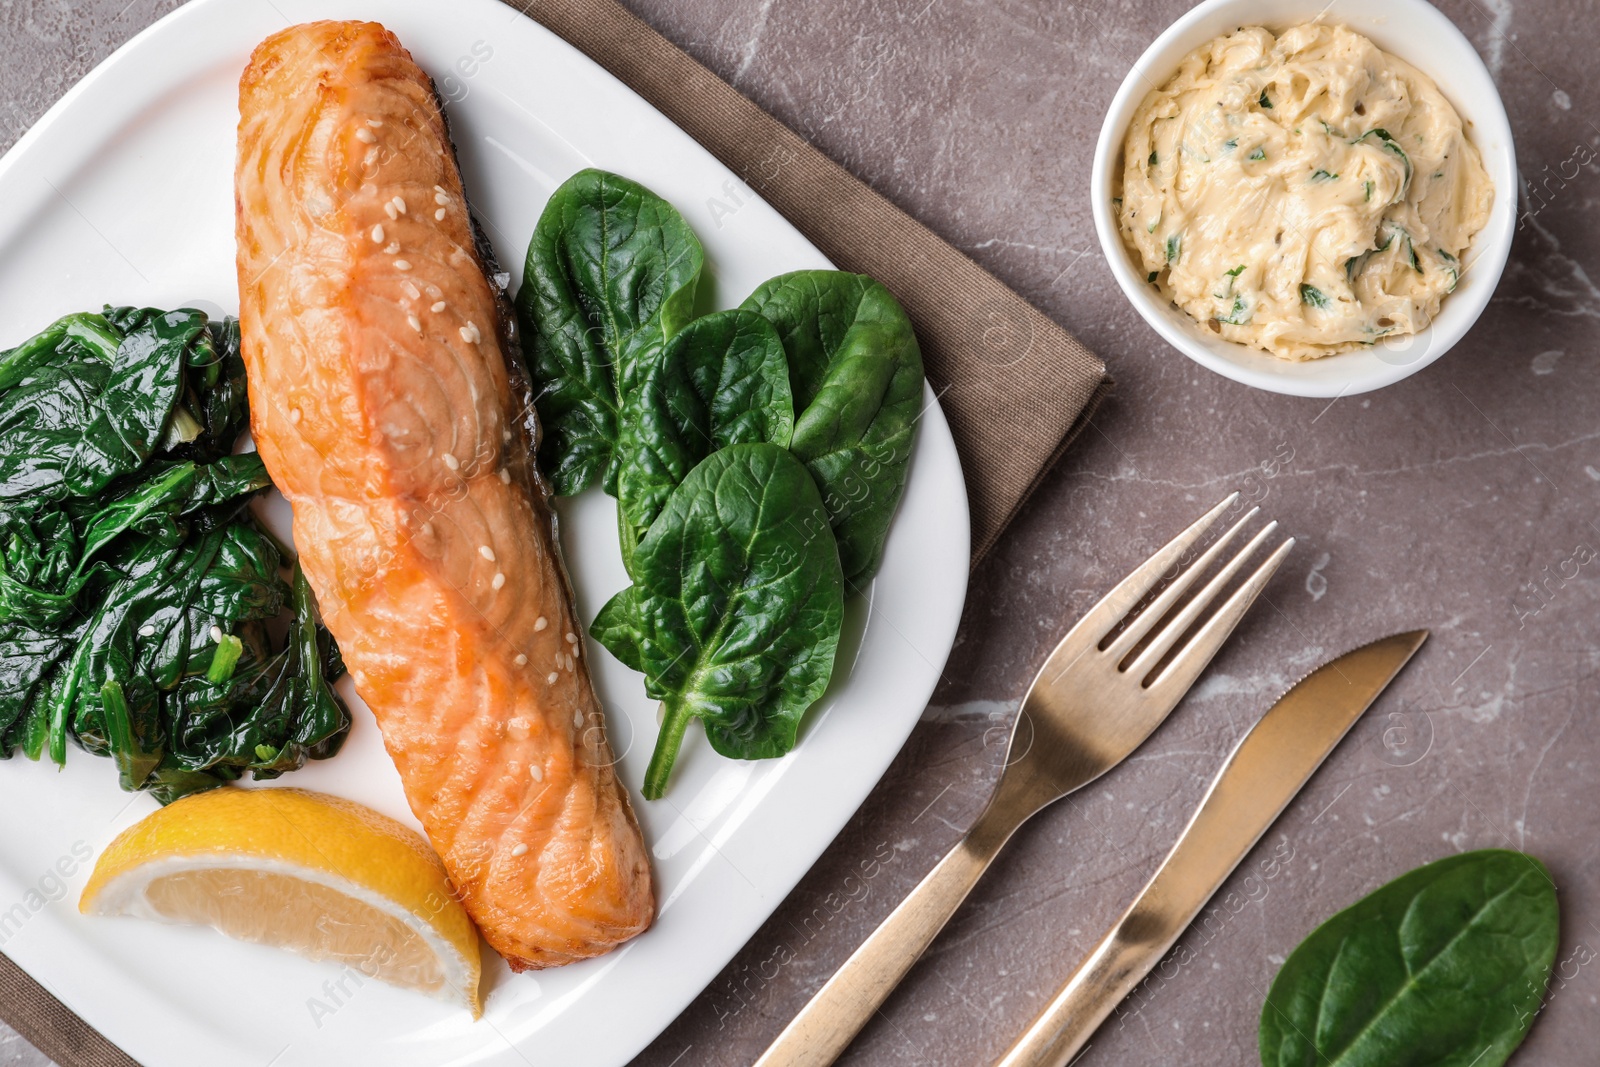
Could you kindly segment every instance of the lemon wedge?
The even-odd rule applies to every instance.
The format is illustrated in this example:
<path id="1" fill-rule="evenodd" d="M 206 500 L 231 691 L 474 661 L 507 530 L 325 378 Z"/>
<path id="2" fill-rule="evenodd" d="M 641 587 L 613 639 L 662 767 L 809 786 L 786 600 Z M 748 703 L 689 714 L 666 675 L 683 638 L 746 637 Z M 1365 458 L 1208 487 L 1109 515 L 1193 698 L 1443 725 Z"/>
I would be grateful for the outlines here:
<path id="1" fill-rule="evenodd" d="M 126 915 L 169 923 L 209 926 L 240 940 L 277 946 L 309 958 L 353 967 L 363 975 L 464 1005 L 478 1017 L 480 965 L 477 931 L 451 889 L 443 865 L 421 835 L 370 809 L 345 799 L 289 788 L 249 789 L 229 787 L 192 795 L 161 809 L 119 835 L 101 855 L 79 902 L 85 915 Z"/>

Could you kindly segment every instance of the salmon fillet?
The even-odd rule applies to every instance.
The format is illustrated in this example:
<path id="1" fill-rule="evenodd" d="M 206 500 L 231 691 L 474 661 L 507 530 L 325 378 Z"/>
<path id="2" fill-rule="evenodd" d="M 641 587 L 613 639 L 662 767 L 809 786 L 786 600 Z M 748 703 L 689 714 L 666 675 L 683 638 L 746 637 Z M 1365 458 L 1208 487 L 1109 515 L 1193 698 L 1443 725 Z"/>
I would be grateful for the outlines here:
<path id="1" fill-rule="evenodd" d="M 361 696 L 372 707 L 409 800 L 485 939 L 517 969 L 554 966 L 603 953 L 650 925 L 655 899 L 645 846 L 614 763 L 590 679 L 545 483 L 533 463 L 533 410 L 503 294 L 489 283 L 433 84 L 392 34 L 376 23 L 322 22 L 283 30 L 258 46 L 241 80 L 236 195 L 240 319 L 255 442 L 274 481 L 291 503 L 299 557 Z"/>

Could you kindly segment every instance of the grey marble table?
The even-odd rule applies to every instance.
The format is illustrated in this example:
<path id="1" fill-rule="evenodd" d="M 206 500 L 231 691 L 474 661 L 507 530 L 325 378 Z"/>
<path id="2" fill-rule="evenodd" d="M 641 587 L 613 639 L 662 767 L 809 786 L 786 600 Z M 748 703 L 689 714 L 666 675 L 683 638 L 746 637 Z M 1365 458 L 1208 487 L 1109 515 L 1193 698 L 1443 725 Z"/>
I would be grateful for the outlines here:
<path id="1" fill-rule="evenodd" d="M 1586 959 L 1600 943 L 1600 728 L 1600 567 L 1600 214 L 1600 164 L 1573 168 L 1600 144 L 1600 86 L 1591 45 L 1600 15 L 1588 0 L 1441 0 L 1495 73 L 1512 119 L 1526 192 L 1513 258 L 1492 304 L 1472 334 L 1441 362 L 1387 391 L 1329 402 L 1260 394 L 1202 371 L 1163 344 L 1124 303 L 1096 246 L 1087 201 L 1089 159 L 1104 108 L 1138 52 L 1187 6 L 1182 0 L 1086 4 L 1049 0 L 631 0 L 636 11 L 826 151 L 1032 299 L 1107 359 L 1119 388 L 974 579 L 959 640 L 933 705 L 882 783 L 792 896 L 706 991 L 636 1062 L 643 1067 L 745 1065 L 966 827 L 998 770 L 999 744 L 1034 667 L 1064 627 L 1182 520 L 1239 487 L 1300 539 L 1287 567 L 1190 699 L 1138 754 L 1080 798 L 1051 810 L 1024 831 L 843 1061 L 853 1065 L 986 1064 L 1001 1050 L 1152 871 L 1236 737 L 1297 674 L 1326 656 L 1390 631 L 1426 625 L 1435 637 L 1377 710 L 1357 727 L 1224 892 L 1236 895 L 1093 1041 L 1082 1065 L 1253 1064 L 1257 1013 L 1278 963 L 1318 920 L 1410 866 L 1479 846 L 1523 847 L 1547 861 L 1562 892 L 1562 959 Z M 0 0 L 0 141 L 8 145 L 86 70 L 173 4 L 148 0 Z M 1600 1032 L 1600 969 L 1573 964 L 1515 1062 L 1545 1065 L 1591 1063 Z M 0 1067 L 46 1061 L 0 1028 Z"/>

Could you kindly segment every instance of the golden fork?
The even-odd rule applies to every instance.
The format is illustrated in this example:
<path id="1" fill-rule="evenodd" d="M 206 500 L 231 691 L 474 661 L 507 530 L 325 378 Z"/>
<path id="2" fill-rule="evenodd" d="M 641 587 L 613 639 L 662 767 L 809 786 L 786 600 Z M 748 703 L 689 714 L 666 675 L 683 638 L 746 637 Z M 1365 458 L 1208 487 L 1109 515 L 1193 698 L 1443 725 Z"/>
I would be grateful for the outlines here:
<path id="1" fill-rule="evenodd" d="M 1096 779 L 1131 754 L 1169 714 L 1230 635 L 1294 543 L 1287 538 L 1201 623 L 1201 617 L 1278 525 L 1269 522 L 1186 603 L 1178 602 L 1260 509 L 1249 510 L 1141 610 L 1135 611 L 1238 498 L 1237 492 L 1222 501 L 1123 580 L 1067 633 L 1039 671 L 1023 700 L 1008 747 L 1005 766 L 990 802 L 968 833 L 839 969 L 758 1060 L 755 1067 L 824 1067 L 833 1063 L 937 935 L 1016 829 L 1041 809 Z"/>

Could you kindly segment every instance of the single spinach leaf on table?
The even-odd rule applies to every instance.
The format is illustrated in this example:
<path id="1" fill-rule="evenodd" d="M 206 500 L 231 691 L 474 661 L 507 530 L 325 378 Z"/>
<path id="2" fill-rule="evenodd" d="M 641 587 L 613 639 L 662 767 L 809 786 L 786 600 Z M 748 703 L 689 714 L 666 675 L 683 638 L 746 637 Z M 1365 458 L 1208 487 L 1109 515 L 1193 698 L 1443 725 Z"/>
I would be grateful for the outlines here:
<path id="1" fill-rule="evenodd" d="M 775 328 L 759 313 L 732 309 L 698 318 L 671 339 L 644 369 L 639 384 L 624 398 L 618 448 L 618 497 L 625 563 L 672 493 L 697 463 L 713 452 L 729 445 L 764 441 L 788 448 L 793 431 L 794 417 L 785 351 Z"/>
<path id="2" fill-rule="evenodd" d="M 593 169 L 580 171 L 554 192 L 540 217 L 528 249 L 524 279 L 515 302 L 537 392 L 535 402 L 542 427 L 540 461 L 559 495 L 575 494 L 602 478 L 609 492 L 615 490 L 617 471 L 614 462 L 622 400 L 637 384 L 643 366 L 652 361 L 662 345 L 689 322 L 705 258 L 701 244 L 675 209 L 643 186 L 616 175 Z"/>
<path id="3" fill-rule="evenodd" d="M 724 756 L 743 759 L 775 758 L 793 749 L 803 713 L 823 694 L 831 675 L 842 625 L 844 588 L 837 550 L 819 493 L 808 471 L 786 449 L 767 443 L 731 445 L 704 458 L 674 491 L 634 555 L 633 615 L 636 622 L 638 663 L 646 675 L 646 693 L 664 704 L 663 726 L 644 781 L 644 796 L 655 799 L 663 795 L 689 720 L 701 718 L 713 748 Z"/>
<path id="4" fill-rule="evenodd" d="M 892 518 L 903 494 L 917 421 L 923 406 L 923 365 L 910 319 L 885 287 L 864 275 L 812 270 L 784 274 L 761 285 L 740 306 L 764 315 L 776 327 L 786 351 L 796 416 L 791 448 L 815 477 L 836 534 L 845 581 L 855 588 L 877 572 Z"/>
<path id="5" fill-rule="evenodd" d="M 1484 850 L 1451 857 L 1419 868 L 1386 885 L 1324 922 L 1287 958 L 1271 987 L 1261 1016 L 1259 1048 L 1264 1067 L 1392 1067 L 1409 1063 L 1434 1067 L 1500 1067 L 1523 1040 L 1543 997 L 1560 936 L 1557 898 L 1547 870 L 1536 858 L 1514 851 Z"/>

